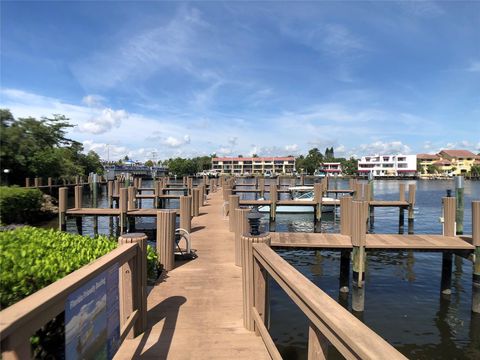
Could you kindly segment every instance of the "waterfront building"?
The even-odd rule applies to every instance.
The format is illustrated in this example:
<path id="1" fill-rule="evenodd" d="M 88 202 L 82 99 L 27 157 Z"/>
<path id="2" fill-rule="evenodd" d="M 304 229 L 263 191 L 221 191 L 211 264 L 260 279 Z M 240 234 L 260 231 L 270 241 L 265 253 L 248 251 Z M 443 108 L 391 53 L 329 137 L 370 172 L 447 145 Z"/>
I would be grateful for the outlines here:
<path id="1" fill-rule="evenodd" d="M 448 170 L 450 175 L 464 175 L 470 173 L 472 165 L 474 165 L 476 160 L 479 157 L 470 151 L 466 150 L 443 150 L 438 153 L 438 155 L 442 164 L 438 164 L 439 168 L 443 170 Z M 451 163 L 448 166 L 447 162 Z M 437 163 L 433 164 L 437 166 Z"/>
<path id="2" fill-rule="evenodd" d="M 422 174 L 427 174 L 429 170 L 429 166 L 430 168 L 434 163 L 439 161 L 440 160 L 439 156 L 435 154 L 436 155 L 421 153 L 423 154 L 417 154 L 417 161 L 419 165 L 418 169 L 421 173 Z"/>
<path id="3" fill-rule="evenodd" d="M 319 169 L 319 173 L 322 174 L 326 176 L 331 176 L 340 175 L 342 174 L 342 170 L 341 163 L 339 162 L 324 162 Z"/>
<path id="4" fill-rule="evenodd" d="M 371 173 L 375 176 L 408 177 L 415 176 L 417 169 L 416 162 L 417 164 L 417 159 L 416 155 L 407 155 L 399 154 L 397 155 L 379 155 L 363 156 L 358 162 L 358 173 L 361 175 L 367 175 Z"/>
<path id="5" fill-rule="evenodd" d="M 212 170 L 227 174 L 245 175 L 258 174 L 292 174 L 295 170 L 295 157 L 217 157 L 212 159 Z"/>

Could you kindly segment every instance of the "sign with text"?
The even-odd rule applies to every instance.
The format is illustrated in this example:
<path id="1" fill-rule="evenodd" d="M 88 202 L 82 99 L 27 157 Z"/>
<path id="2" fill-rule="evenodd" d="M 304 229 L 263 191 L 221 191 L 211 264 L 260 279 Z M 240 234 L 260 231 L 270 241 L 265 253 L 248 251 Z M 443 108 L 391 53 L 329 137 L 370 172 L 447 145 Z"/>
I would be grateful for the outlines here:
<path id="1" fill-rule="evenodd" d="M 65 306 L 65 326 L 66 360 L 87 359 L 112 359 L 119 346 L 120 329 L 119 318 L 118 264 L 116 264 L 87 283 L 68 296 Z"/>

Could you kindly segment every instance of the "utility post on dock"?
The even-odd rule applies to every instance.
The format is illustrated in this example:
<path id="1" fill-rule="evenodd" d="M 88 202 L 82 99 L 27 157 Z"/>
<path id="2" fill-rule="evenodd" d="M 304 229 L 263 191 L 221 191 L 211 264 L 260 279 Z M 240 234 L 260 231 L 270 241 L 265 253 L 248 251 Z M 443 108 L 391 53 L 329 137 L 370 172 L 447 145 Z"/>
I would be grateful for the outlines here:
<path id="1" fill-rule="evenodd" d="M 186 230 L 189 234 L 191 231 L 192 207 L 192 196 L 180 196 L 180 201 L 179 199 L 180 204 L 179 208 L 180 212 L 180 228 Z"/>
<path id="2" fill-rule="evenodd" d="M 472 201 L 472 245 L 475 246 L 474 255 L 475 260 L 474 261 L 472 288 L 472 312 L 480 314 L 480 201 Z"/>
<path id="3" fill-rule="evenodd" d="M 176 215 L 176 211 L 172 210 L 161 210 L 157 212 L 157 240 L 156 238 L 157 253 L 159 256 L 159 261 L 161 265 L 164 270 L 169 271 L 174 268 L 174 255 L 175 237 Z"/>
<path id="4" fill-rule="evenodd" d="M 456 235 L 455 227 L 456 199 L 453 197 L 443 197 L 443 235 L 453 237 Z M 451 251 L 445 250 L 444 249 L 442 259 L 441 291 L 442 295 L 450 296 L 451 292 L 452 262 L 453 255 Z"/>
<path id="5" fill-rule="evenodd" d="M 463 233 L 464 207 L 464 176 L 455 176 L 455 187 L 456 209 L 456 235 L 462 235 Z"/>
<path id="6" fill-rule="evenodd" d="M 240 195 L 229 195 L 229 231 L 234 233 L 235 229 L 236 220 L 235 218 L 236 214 L 235 213 L 235 209 L 239 208 Z"/>
<path id="7" fill-rule="evenodd" d="M 352 201 L 351 222 L 351 239 L 353 247 L 352 253 L 353 261 L 352 284 L 352 310 L 359 312 L 364 312 L 365 292 L 365 274 L 366 254 L 365 250 L 366 240 L 366 225 L 367 209 L 363 201 Z"/>
<path id="8" fill-rule="evenodd" d="M 253 244 L 258 243 L 264 243 L 270 246 L 271 238 L 269 233 L 260 234 L 259 230 L 259 226 L 261 215 L 257 213 L 247 215 L 251 230 L 250 234 L 241 237 L 242 256 L 241 254 L 242 272 L 243 298 L 243 318 L 244 326 L 247 330 L 259 332 L 255 327 L 255 321 L 254 317 L 259 317 L 264 323 L 268 322 L 269 307 L 268 284 L 268 279 L 267 272 L 253 255 Z"/>

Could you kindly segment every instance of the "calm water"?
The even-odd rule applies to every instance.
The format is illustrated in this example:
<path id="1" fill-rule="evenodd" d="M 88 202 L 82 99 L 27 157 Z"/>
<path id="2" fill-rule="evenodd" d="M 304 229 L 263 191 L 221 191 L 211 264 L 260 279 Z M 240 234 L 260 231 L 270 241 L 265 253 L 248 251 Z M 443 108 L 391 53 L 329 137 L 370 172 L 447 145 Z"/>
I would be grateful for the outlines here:
<path id="1" fill-rule="evenodd" d="M 365 312 L 354 314 L 406 356 L 413 359 L 480 359 L 480 316 L 471 314 L 471 291 L 472 263 L 458 257 L 454 259 L 451 297 L 445 298 L 440 297 L 441 253 L 429 253 L 402 251 L 388 252 L 379 251 L 368 253 L 365 290 Z M 271 299 L 270 333 L 285 359 L 307 359 L 308 320 L 297 307 L 274 281 L 270 281 Z M 320 288 L 351 311 L 351 294 L 342 299 L 338 291 L 338 281 L 340 260 L 338 251 L 277 250 L 279 254 Z M 440 234 L 441 198 L 446 195 L 446 190 L 454 188 L 453 181 L 416 181 L 417 187 L 414 232 Z M 276 224 L 276 231 L 313 232 L 313 214 L 278 214 Z M 375 213 L 375 226 L 368 231 L 379 233 L 398 233 L 398 210 L 376 208 Z M 470 204 L 473 199 L 480 200 L 480 182 L 465 181 L 465 206 L 464 234 L 471 234 L 471 211 Z M 375 199 L 398 199 L 398 181 L 375 181 Z M 322 216 L 322 232 L 339 232 L 339 219 L 337 215 Z M 154 229 L 154 219 L 143 219 L 137 223 L 137 228 Z M 109 225 L 107 220 L 99 220 L 99 232 L 109 234 Z M 92 233 L 91 219 L 87 218 L 84 224 L 84 234 Z M 69 220 L 66 230 L 76 232 L 75 220 Z M 339 180 L 337 188 L 348 188 L 348 182 Z M 106 206 L 106 198 L 100 195 L 99 206 Z M 330 351 L 329 358 L 342 358 L 334 351 Z M 167 205 L 172 208 L 178 207 L 178 201 L 172 201 Z M 253 194 L 242 194 L 243 198 L 251 198 Z M 85 207 L 90 201 L 88 196 L 84 200 Z M 410 181 L 405 181 L 407 188 Z M 268 226 L 266 219 L 263 225 Z"/>

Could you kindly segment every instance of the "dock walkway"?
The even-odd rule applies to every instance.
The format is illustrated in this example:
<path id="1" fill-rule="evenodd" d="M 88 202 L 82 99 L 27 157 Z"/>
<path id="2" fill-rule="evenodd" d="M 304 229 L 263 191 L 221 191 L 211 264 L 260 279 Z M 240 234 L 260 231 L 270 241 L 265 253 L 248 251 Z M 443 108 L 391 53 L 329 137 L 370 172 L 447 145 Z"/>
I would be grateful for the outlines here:
<path id="1" fill-rule="evenodd" d="M 143 335 L 131 340 L 125 340 L 114 359 L 130 359 L 134 358 L 151 359 L 270 359 L 261 337 L 245 329 L 243 324 L 242 279 L 241 268 L 234 265 L 234 235 L 228 230 L 228 221 L 221 218 L 223 201 L 221 191 L 209 195 L 208 205 L 201 208 L 201 215 L 192 220 L 192 248 L 197 250 L 198 259 L 183 263 L 176 261 L 176 268 L 171 271 L 152 288 L 148 296 L 148 323 L 147 330 Z"/>

